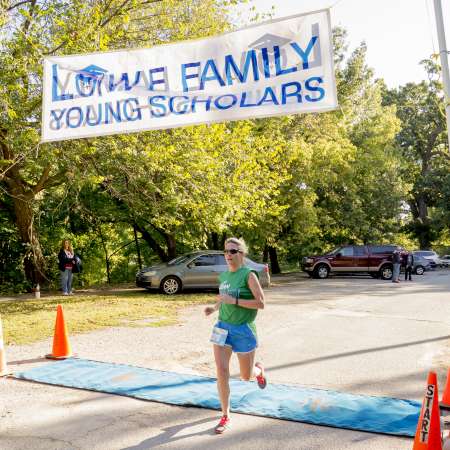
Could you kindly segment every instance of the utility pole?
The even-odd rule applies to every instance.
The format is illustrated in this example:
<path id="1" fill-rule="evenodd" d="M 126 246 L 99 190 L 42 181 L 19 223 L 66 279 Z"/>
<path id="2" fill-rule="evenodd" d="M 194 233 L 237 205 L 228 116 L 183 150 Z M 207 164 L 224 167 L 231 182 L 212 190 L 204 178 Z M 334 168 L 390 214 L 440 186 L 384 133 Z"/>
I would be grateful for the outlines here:
<path id="1" fill-rule="evenodd" d="M 450 153 L 450 77 L 448 59 L 448 53 L 446 42 L 441 0 L 434 0 L 434 6 L 436 21 L 438 38 L 440 59 L 441 63 L 444 90 L 447 130 L 449 151 Z"/>

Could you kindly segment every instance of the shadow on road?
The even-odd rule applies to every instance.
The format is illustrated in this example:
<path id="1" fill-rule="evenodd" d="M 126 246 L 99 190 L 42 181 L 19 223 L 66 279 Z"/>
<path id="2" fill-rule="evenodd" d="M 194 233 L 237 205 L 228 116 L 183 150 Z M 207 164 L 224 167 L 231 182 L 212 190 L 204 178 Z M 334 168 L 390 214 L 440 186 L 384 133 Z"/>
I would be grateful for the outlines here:
<path id="1" fill-rule="evenodd" d="M 409 342 L 405 343 L 386 346 L 376 347 L 366 349 L 340 353 L 336 354 L 307 359 L 302 361 L 299 361 L 292 363 L 275 366 L 271 366 L 269 370 L 275 370 L 282 369 L 304 365 L 339 358 L 348 357 L 370 353 L 377 352 L 385 351 L 395 349 L 402 348 L 434 342 L 446 340 L 450 339 L 450 335 L 446 335 L 439 337 Z"/>
<path id="2" fill-rule="evenodd" d="M 181 431 L 186 428 L 214 421 L 214 422 L 218 421 L 216 417 L 212 418 L 207 418 L 179 425 L 163 428 L 164 432 L 154 437 L 145 440 L 135 446 L 124 448 L 120 450 L 146 450 L 155 446 L 166 444 L 177 441 L 203 435 L 214 435 L 214 429 L 210 428 L 199 432 L 186 434 L 179 436 L 175 436 Z"/>

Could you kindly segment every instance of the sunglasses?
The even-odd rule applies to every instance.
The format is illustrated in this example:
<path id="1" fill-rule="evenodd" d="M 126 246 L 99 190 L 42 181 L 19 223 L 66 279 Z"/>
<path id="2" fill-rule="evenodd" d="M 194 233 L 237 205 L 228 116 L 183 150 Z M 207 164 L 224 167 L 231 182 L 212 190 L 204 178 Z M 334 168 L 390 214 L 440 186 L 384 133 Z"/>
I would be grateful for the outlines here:
<path id="1" fill-rule="evenodd" d="M 229 254 L 234 255 L 238 253 L 242 253 L 243 252 L 237 249 L 225 249 L 224 252 L 224 254 Z"/>

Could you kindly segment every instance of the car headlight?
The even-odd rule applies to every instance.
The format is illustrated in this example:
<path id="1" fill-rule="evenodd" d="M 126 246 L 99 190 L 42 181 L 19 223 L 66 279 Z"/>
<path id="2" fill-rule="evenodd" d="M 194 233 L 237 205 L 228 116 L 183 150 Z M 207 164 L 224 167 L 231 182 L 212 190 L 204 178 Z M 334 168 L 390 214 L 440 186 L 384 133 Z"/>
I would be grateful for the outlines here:
<path id="1" fill-rule="evenodd" d="M 305 263 L 313 263 L 313 259 L 311 258 L 306 258 L 305 261 Z"/>
<path id="2" fill-rule="evenodd" d="M 145 276 L 152 276 L 156 275 L 156 271 L 152 270 L 154 271 L 143 272 L 142 275 Z"/>

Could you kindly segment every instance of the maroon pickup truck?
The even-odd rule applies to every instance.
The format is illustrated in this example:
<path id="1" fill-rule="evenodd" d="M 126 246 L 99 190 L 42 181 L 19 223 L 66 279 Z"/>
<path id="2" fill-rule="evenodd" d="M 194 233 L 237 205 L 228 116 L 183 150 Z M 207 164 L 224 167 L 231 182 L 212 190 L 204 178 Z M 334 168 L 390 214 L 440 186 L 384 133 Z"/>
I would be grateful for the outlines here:
<path id="1" fill-rule="evenodd" d="M 308 273 L 311 277 L 324 279 L 328 277 L 330 273 L 367 273 L 376 278 L 380 277 L 385 280 L 391 279 L 393 270 L 392 257 L 394 250 L 399 249 L 402 253 L 406 252 L 403 248 L 396 245 L 349 245 L 336 248 L 331 252 L 321 256 L 311 256 L 303 258 L 302 265 L 302 270 Z"/>

